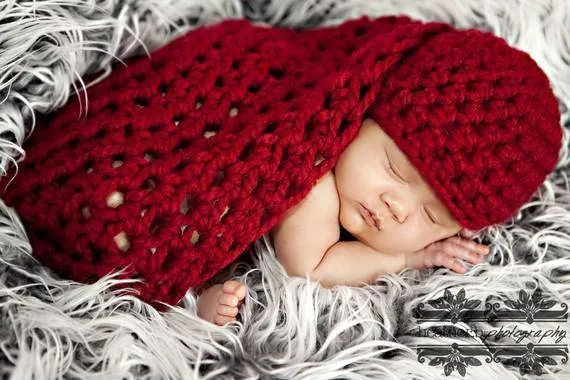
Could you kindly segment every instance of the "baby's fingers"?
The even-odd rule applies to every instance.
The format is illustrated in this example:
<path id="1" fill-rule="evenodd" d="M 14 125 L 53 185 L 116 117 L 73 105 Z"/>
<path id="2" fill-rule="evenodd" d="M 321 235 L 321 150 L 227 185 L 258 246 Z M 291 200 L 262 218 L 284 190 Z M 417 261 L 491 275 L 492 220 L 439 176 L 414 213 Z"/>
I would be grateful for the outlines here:
<path id="1" fill-rule="evenodd" d="M 455 271 L 459 273 L 465 273 L 466 269 L 461 262 L 451 255 L 445 253 L 440 251 L 435 255 L 434 260 L 434 264 L 438 266 L 443 266 Z"/>
<path id="2" fill-rule="evenodd" d="M 471 240 L 468 240 L 457 237 L 453 237 L 449 239 L 448 240 L 459 245 L 464 246 L 464 247 L 481 255 L 486 255 L 490 253 L 490 249 L 488 245 L 479 244 Z"/>
<path id="3" fill-rule="evenodd" d="M 459 244 L 451 240 L 439 242 L 438 250 L 449 256 L 460 258 L 474 264 L 478 264 L 482 262 L 482 256 L 481 256 L 464 245 Z"/>

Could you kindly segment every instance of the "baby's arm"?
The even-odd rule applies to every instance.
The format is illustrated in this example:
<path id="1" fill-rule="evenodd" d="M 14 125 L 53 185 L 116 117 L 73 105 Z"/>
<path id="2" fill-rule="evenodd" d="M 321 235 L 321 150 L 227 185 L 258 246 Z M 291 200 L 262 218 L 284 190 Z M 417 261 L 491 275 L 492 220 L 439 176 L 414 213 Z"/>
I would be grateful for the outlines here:
<path id="1" fill-rule="evenodd" d="M 403 268 L 405 263 L 404 255 L 388 255 L 377 251 L 358 241 L 339 241 L 340 234 L 339 219 L 339 200 L 333 173 L 328 171 L 319 181 L 302 201 L 287 213 L 277 226 L 271 232 L 277 258 L 290 276 L 305 277 L 308 273 L 311 280 L 320 282 L 324 286 L 329 287 L 337 284 L 361 286 L 365 283 L 373 283 L 379 275 L 389 272 L 397 272 Z"/>
<path id="2" fill-rule="evenodd" d="M 373 283 L 381 274 L 390 273 L 397 273 L 405 268 L 406 259 L 404 254 L 392 255 L 379 252 L 359 241 L 338 241 L 326 251 L 321 261 L 310 275 L 311 279 L 319 282 L 326 287 L 331 287 L 337 284 L 356 286 L 361 286 L 365 283 L 369 284 Z"/>
<path id="3" fill-rule="evenodd" d="M 322 177 L 303 200 L 286 213 L 279 223 L 270 231 L 277 258 L 290 276 L 305 277 L 305 273 L 311 273 L 321 260 L 326 250 L 339 240 L 340 230 L 337 219 L 339 210 L 339 201 L 333 173 L 329 171 Z"/>

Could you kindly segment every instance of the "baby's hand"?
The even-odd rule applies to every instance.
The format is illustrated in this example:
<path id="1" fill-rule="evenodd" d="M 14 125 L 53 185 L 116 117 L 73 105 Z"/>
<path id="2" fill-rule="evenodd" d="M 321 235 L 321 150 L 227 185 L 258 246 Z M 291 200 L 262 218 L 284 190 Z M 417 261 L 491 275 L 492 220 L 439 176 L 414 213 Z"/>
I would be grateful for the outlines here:
<path id="1" fill-rule="evenodd" d="M 418 269 L 430 268 L 436 266 L 443 266 L 460 273 L 465 273 L 466 269 L 461 263 L 460 258 L 475 264 L 481 263 L 486 255 L 488 255 L 490 251 L 488 246 L 480 244 L 470 240 L 463 239 L 457 236 L 453 236 L 433 243 L 422 249 L 412 253 L 406 254 L 406 267 Z"/>

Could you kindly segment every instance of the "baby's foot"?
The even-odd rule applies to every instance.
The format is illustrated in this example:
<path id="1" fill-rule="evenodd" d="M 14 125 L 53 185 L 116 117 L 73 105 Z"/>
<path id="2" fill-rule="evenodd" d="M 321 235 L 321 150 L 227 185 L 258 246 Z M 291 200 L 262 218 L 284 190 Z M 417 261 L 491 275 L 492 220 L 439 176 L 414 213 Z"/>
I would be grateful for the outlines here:
<path id="1" fill-rule="evenodd" d="M 221 284 L 217 284 L 210 287 L 201 294 L 198 299 L 197 312 L 199 317 L 217 325 L 222 326 L 235 320 L 242 302 L 246 294 L 246 286 L 237 281 L 231 280 Z"/>

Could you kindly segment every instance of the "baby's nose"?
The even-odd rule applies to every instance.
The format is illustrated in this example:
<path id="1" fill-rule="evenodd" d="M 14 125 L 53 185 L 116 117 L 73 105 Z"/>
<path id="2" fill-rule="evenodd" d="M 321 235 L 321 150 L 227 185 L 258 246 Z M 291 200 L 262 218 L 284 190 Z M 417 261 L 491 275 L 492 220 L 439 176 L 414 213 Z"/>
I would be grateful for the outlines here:
<path id="1" fill-rule="evenodd" d="M 391 194 L 387 193 L 382 196 L 382 199 L 386 205 L 389 211 L 392 215 L 392 217 L 400 223 L 402 223 L 406 220 L 407 216 L 407 208 L 405 204 L 398 198 Z"/>

